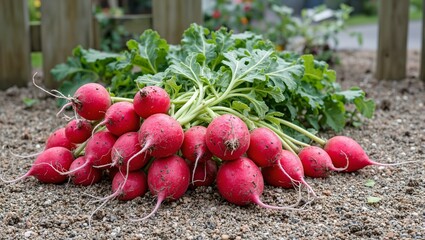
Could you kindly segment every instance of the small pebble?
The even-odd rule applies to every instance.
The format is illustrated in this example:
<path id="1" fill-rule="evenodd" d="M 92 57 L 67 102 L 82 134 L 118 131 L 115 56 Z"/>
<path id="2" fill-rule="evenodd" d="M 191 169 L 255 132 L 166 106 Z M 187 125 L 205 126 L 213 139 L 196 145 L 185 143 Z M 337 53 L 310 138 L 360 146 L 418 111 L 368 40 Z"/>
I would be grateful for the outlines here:
<path id="1" fill-rule="evenodd" d="M 323 195 L 329 196 L 333 193 L 329 190 L 326 190 L 322 191 Z"/>
<path id="2" fill-rule="evenodd" d="M 34 232 L 32 231 L 26 231 L 24 234 L 25 237 L 27 238 L 31 237 L 32 234 L 33 236 Z"/>
<path id="3" fill-rule="evenodd" d="M 221 237 L 222 240 L 227 240 L 231 237 L 229 235 L 225 234 L 224 233 Z"/>

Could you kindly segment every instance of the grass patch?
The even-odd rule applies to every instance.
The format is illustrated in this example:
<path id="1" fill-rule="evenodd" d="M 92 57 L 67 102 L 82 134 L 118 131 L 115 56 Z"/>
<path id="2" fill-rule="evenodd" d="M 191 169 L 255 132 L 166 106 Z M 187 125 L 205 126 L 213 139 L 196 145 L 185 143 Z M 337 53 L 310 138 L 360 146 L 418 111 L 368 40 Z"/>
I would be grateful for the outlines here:
<path id="1" fill-rule="evenodd" d="M 31 62 L 32 68 L 36 69 L 40 69 L 42 68 L 42 64 L 43 60 L 42 57 L 42 53 L 40 52 L 32 52 L 31 55 Z"/>
<path id="2" fill-rule="evenodd" d="M 347 26 L 365 25 L 369 24 L 373 24 L 378 23 L 378 15 L 366 15 L 359 14 L 355 15 L 352 15 L 346 22 Z M 410 11 L 409 14 L 409 19 L 410 21 L 415 20 L 421 20 L 423 16 L 423 15 L 422 11 L 418 11 L 416 10 L 414 11 Z"/>

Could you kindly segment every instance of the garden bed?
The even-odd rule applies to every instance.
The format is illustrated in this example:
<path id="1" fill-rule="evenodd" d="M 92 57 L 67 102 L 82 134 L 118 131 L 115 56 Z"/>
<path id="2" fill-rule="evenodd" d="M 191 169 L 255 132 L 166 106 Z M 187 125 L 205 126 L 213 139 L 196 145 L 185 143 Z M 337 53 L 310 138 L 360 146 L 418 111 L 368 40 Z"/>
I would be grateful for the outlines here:
<path id="1" fill-rule="evenodd" d="M 72 239 L 217 239 L 344 239 L 363 238 L 396 239 L 404 238 L 415 239 L 425 239 L 424 219 L 425 215 L 425 93 L 424 85 L 418 78 L 420 53 L 409 52 L 407 76 L 403 81 L 377 81 L 372 74 L 375 62 L 375 52 L 339 52 L 342 64 L 336 67 L 339 82 L 343 87 L 360 86 L 377 104 L 375 117 L 359 128 L 347 127 L 342 134 L 355 138 L 366 150 L 373 161 L 389 163 L 418 160 L 422 162 L 387 168 L 371 166 L 351 174 L 334 174 L 328 179 L 306 179 L 321 197 L 306 207 L 307 212 L 266 210 L 254 205 L 238 207 L 227 202 L 220 197 L 215 187 L 203 188 L 188 191 L 186 195 L 175 202 L 164 204 L 156 215 L 144 222 L 130 222 L 128 218 L 138 218 L 150 212 L 156 199 L 149 194 L 128 202 L 111 201 L 93 217 L 91 229 L 88 225 L 88 216 L 98 205 L 87 204 L 91 197 L 86 195 L 106 196 L 111 193 L 109 181 L 105 181 L 90 187 L 77 187 L 71 184 L 53 185 L 41 184 L 32 178 L 13 184 L 0 183 L 0 234 L 1 238 Z M 3 175 L 9 178 L 22 174 L 28 169 L 33 159 L 22 159 L 12 156 L 10 152 L 25 155 L 41 151 L 48 134 L 64 124 L 65 120 L 56 117 L 57 108 L 54 99 L 47 97 L 39 90 L 31 86 L 23 89 L 13 88 L 0 92 L 0 140 L 1 146 L 0 165 Z M 265 203 L 284 206 L 291 204 L 297 199 L 296 191 L 267 187 L 262 197 Z M 23 103 L 22 98 L 39 99 L 31 108 Z M 381 201 L 371 204 L 367 202 L 367 197 L 380 197 Z M 364 186 L 370 179 L 376 183 L 373 187 Z"/>

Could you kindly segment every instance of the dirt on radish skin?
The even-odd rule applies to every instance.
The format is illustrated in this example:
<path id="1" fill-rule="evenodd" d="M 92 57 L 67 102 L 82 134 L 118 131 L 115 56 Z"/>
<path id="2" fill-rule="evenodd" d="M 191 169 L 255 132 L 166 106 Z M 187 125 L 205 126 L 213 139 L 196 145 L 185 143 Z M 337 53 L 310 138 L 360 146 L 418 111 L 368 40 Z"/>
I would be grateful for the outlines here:
<path id="1" fill-rule="evenodd" d="M 248 150 L 250 142 L 250 137 L 248 128 L 244 122 L 239 118 L 233 115 L 229 114 L 224 114 L 224 115 L 214 118 L 207 128 L 206 139 L 206 143 L 209 150 L 216 156 L 223 160 L 234 160 L 240 157 Z"/>
<path id="2" fill-rule="evenodd" d="M 73 143 L 82 143 L 84 142 L 91 136 L 93 127 L 92 126 L 87 120 L 81 119 L 72 119 L 65 127 L 65 135 L 68 140 Z"/>

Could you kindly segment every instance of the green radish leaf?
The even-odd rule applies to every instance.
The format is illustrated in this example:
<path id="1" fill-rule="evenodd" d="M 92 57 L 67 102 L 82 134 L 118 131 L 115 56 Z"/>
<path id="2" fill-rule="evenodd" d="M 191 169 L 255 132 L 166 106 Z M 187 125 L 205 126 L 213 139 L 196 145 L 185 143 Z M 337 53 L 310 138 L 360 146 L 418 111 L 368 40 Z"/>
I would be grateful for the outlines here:
<path id="1" fill-rule="evenodd" d="M 57 65 L 50 71 L 53 76 L 57 81 L 61 81 L 67 79 L 72 78 L 73 75 L 79 72 L 86 71 L 87 71 L 82 65 L 79 59 L 79 58 L 72 56 L 74 57 L 68 57 L 66 63 L 59 64 Z"/>
<path id="2" fill-rule="evenodd" d="M 212 42 L 207 41 L 206 37 L 210 32 L 208 29 L 196 24 L 192 24 L 190 28 L 189 28 L 183 33 L 183 37 L 181 43 L 182 51 L 186 52 L 187 57 L 188 56 L 194 53 L 200 54 L 204 56 L 205 61 L 207 64 L 215 59 L 217 55 L 215 51 L 216 47 Z"/>
<path id="3" fill-rule="evenodd" d="M 164 86 L 166 91 L 169 93 L 171 98 L 175 98 L 178 94 L 182 88 L 182 86 L 177 84 L 176 81 L 176 77 L 172 77 L 166 81 Z"/>
<path id="4" fill-rule="evenodd" d="M 355 100 L 354 98 L 354 103 L 358 111 L 364 116 L 368 118 L 372 118 L 376 106 L 374 101 L 370 99 L 368 100 L 366 100 L 362 98 L 356 98 Z"/>
<path id="5" fill-rule="evenodd" d="M 352 88 L 349 90 L 336 92 L 335 94 L 341 96 L 345 99 L 345 101 L 349 102 L 353 102 L 355 99 L 359 98 L 363 98 L 364 96 L 364 92 L 358 88 Z"/>
<path id="6" fill-rule="evenodd" d="M 210 72 L 208 68 L 204 66 L 203 66 L 198 62 L 198 58 L 199 54 L 195 53 L 187 57 L 185 62 L 177 62 L 175 63 L 170 66 L 170 70 L 173 74 L 178 75 L 184 79 L 186 80 L 190 80 L 193 82 L 191 83 L 185 83 L 188 84 L 193 85 L 198 87 L 198 85 L 202 84 L 202 82 L 201 77 Z M 209 78 L 203 78 L 204 80 Z M 190 87 L 187 88 L 190 89 Z"/>
<path id="7" fill-rule="evenodd" d="M 314 109 L 324 105 L 324 102 L 322 98 L 322 94 L 313 86 L 306 82 L 301 82 L 298 87 L 297 92 L 297 93 L 304 101 L 308 103 L 308 105 L 304 105 L 303 107 L 305 108 L 309 107 L 310 109 Z"/>
<path id="8" fill-rule="evenodd" d="M 232 79 L 235 79 L 243 81 L 252 82 L 255 80 L 260 80 L 264 81 L 266 80 L 263 69 L 267 67 L 270 62 L 270 58 L 272 51 L 257 50 L 253 50 L 253 52 L 249 55 L 242 54 L 237 51 L 231 51 L 223 55 L 227 59 L 223 60 L 223 64 L 229 67 L 232 72 Z"/>
<path id="9" fill-rule="evenodd" d="M 319 121 L 316 116 L 312 115 L 306 115 L 306 118 L 309 123 L 314 129 L 318 130 L 320 127 Z"/>
<path id="10" fill-rule="evenodd" d="M 266 114 L 269 109 L 269 108 L 265 102 L 257 99 L 255 92 L 256 91 L 252 91 L 248 94 L 246 94 L 247 98 L 250 102 L 250 106 L 255 110 L 256 114 L 260 119 L 264 119 Z"/>
<path id="11" fill-rule="evenodd" d="M 117 57 L 117 61 L 112 62 L 107 65 L 108 69 L 109 70 L 116 73 L 126 74 L 132 70 L 133 66 L 132 60 L 136 54 L 133 52 L 124 52 L 123 56 Z"/>
<path id="12" fill-rule="evenodd" d="M 242 113 L 246 114 L 251 111 L 251 108 L 246 104 L 240 101 L 233 101 L 231 107 L 236 110 Z"/>
<path id="13" fill-rule="evenodd" d="M 266 75 L 269 79 L 268 86 L 274 86 L 278 88 L 285 92 L 285 89 L 289 89 L 290 91 L 295 90 L 297 86 L 296 79 L 300 79 L 302 76 L 305 68 L 301 65 L 287 62 L 284 60 L 279 58 L 271 64 L 267 71 Z"/>
<path id="14" fill-rule="evenodd" d="M 277 103 L 283 102 L 285 99 L 285 97 L 282 92 L 281 88 L 275 87 L 269 87 L 263 86 L 266 84 L 259 83 L 252 87 L 252 89 L 255 93 L 257 97 L 258 96 L 262 98 L 265 98 L 269 96 L 273 98 L 273 100 Z"/>
<path id="15" fill-rule="evenodd" d="M 89 49 L 87 50 L 82 50 L 83 56 L 86 62 L 89 63 L 94 63 L 98 61 L 102 61 L 107 60 L 112 61 L 117 60 L 115 59 L 121 55 L 114 53 L 103 52 L 93 49 Z"/>
<path id="16" fill-rule="evenodd" d="M 112 78 L 110 86 L 110 92 L 117 92 L 121 93 L 121 96 L 127 96 L 134 97 L 134 96 L 138 89 L 134 87 L 136 85 L 134 81 L 131 76 L 127 74 L 123 74 L 119 72 Z"/>
<path id="17" fill-rule="evenodd" d="M 324 86 L 322 85 L 321 80 L 323 79 L 324 75 L 324 71 L 326 67 L 326 65 L 320 62 L 314 60 L 314 59 L 313 55 L 304 55 L 300 57 L 303 61 L 305 70 L 303 78 L 303 80 L 310 82 L 314 84 L 313 86 L 318 89 L 323 89 Z"/>
<path id="18" fill-rule="evenodd" d="M 343 128 L 345 124 L 345 107 L 343 103 L 341 102 L 326 102 L 325 104 L 325 108 L 323 112 L 325 116 L 325 120 L 327 125 L 337 132 L 341 131 Z"/>
<path id="19" fill-rule="evenodd" d="M 365 186 L 370 187 L 371 187 L 371 188 L 375 186 L 375 181 L 371 179 L 368 179 L 365 184 Z"/>
<path id="20" fill-rule="evenodd" d="M 63 80 L 78 72 L 79 72 L 83 69 L 82 68 L 68 65 L 69 64 L 63 63 L 55 66 L 51 71 L 51 73 L 56 80 L 59 81 Z"/>
<path id="21" fill-rule="evenodd" d="M 165 77 L 165 73 L 164 72 L 160 72 L 154 75 L 149 74 L 140 76 L 138 77 L 134 80 L 137 84 L 139 88 L 141 88 L 145 86 L 161 86 L 163 85 L 163 81 Z"/>
<path id="22" fill-rule="evenodd" d="M 367 202 L 368 204 L 372 204 L 377 203 L 381 201 L 381 198 L 380 197 L 376 197 L 371 196 L 367 197 Z"/>
<path id="23" fill-rule="evenodd" d="M 146 30 L 140 37 L 138 41 L 134 40 L 129 40 L 127 43 L 127 47 L 132 51 L 138 53 L 134 56 L 133 63 L 141 68 L 142 73 L 147 74 L 154 74 L 166 69 L 166 57 L 169 49 L 169 45 L 167 44 L 166 40 L 161 38 L 159 34 L 155 31 L 151 30 Z"/>
<path id="24" fill-rule="evenodd" d="M 216 31 L 211 32 L 211 41 L 208 41 L 211 43 L 215 45 L 215 51 L 216 55 L 215 59 L 212 60 L 209 65 L 212 70 L 215 70 L 217 66 L 219 66 L 224 57 L 223 52 L 227 52 L 233 48 L 234 48 L 234 42 L 232 38 L 232 33 L 228 32 L 226 28 L 221 28 L 217 31 Z"/>
<path id="25" fill-rule="evenodd" d="M 232 76 L 232 72 L 224 67 L 223 67 L 217 72 L 218 74 L 218 76 L 215 82 L 216 88 L 222 92 L 223 92 L 226 90 L 230 83 Z"/>

